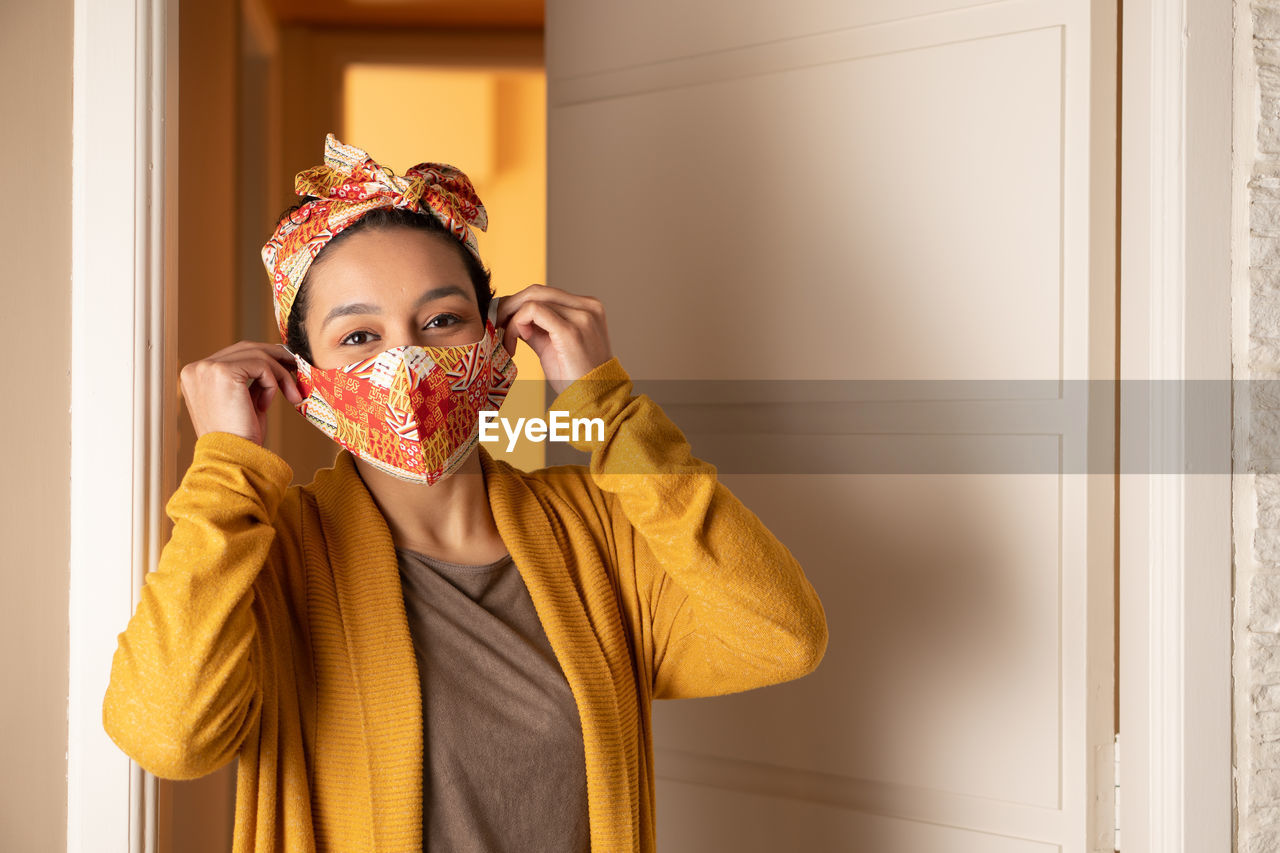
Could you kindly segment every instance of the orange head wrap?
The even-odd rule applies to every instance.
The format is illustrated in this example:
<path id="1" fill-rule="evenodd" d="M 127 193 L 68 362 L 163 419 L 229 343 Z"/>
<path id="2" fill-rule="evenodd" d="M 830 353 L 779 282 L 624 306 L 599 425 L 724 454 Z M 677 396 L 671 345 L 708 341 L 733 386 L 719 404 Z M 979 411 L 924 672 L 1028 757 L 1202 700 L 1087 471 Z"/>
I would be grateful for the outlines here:
<path id="1" fill-rule="evenodd" d="M 296 174 L 295 189 L 299 196 L 316 196 L 279 224 L 262 251 L 262 258 L 273 284 L 275 315 L 282 339 L 287 339 L 288 318 L 299 289 L 314 259 L 331 239 L 371 210 L 387 207 L 402 208 L 434 216 L 479 260 L 479 255 L 474 229 L 487 230 L 487 213 L 467 175 L 449 164 L 429 162 L 413 166 L 402 177 L 375 162 L 364 150 L 340 143 L 332 133 L 326 136 L 325 164 Z"/>

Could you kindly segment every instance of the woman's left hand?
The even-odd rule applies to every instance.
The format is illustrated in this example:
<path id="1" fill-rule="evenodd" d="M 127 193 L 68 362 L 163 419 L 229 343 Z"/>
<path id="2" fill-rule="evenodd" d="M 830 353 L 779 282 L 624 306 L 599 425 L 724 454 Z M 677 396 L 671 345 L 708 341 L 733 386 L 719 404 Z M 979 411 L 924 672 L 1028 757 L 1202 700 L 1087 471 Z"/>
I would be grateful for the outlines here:
<path id="1" fill-rule="evenodd" d="M 557 394 L 589 371 L 612 358 L 603 303 L 593 297 L 571 294 L 559 289 L 534 283 L 512 295 L 500 297 L 496 323 L 498 328 L 505 330 L 504 345 L 513 356 L 517 337 L 527 343 L 539 357 L 546 377 Z"/>

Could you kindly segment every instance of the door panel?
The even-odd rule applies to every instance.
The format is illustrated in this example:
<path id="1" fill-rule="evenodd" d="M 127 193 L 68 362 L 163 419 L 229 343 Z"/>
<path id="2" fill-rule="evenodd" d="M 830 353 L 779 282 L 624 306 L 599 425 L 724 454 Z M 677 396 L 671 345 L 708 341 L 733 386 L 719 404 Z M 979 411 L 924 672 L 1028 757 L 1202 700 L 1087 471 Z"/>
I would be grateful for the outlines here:
<path id="1" fill-rule="evenodd" d="M 1048 475 L 886 475 L 724 476 L 723 480 L 813 572 L 829 620 L 829 656 L 814 674 L 794 683 L 741 695 L 685 702 L 659 702 L 654 709 L 664 748 L 781 767 L 1056 809 L 1059 798 L 1059 580 L 1058 480 Z"/>
<path id="2" fill-rule="evenodd" d="M 735 4 L 673 0 L 652 0 L 645 4 L 617 4 L 615 8 L 580 0 L 553 0 L 547 4 L 548 53 L 553 56 L 558 78 L 583 77 L 648 63 L 702 56 L 749 46 L 778 45 L 819 35 L 848 35 L 883 43 L 902 33 L 929 31 L 955 31 L 990 13 L 1002 21 L 1060 3 L 998 3 L 951 0 L 795 0 L 784 5 L 773 0 L 744 0 Z"/>
<path id="3" fill-rule="evenodd" d="M 667 780 L 658 788 L 658 835 L 662 849 L 667 849 L 671 838 L 678 835 L 681 842 L 670 849 L 748 853 L 775 853 L 780 850 L 811 851 L 909 851 L 913 853 L 1055 853 L 1063 849 L 1057 845 L 925 821 L 896 818 L 794 798 L 770 796 Z"/>
<path id="4" fill-rule="evenodd" d="M 553 212 L 609 223 L 566 248 L 584 268 L 611 270 L 626 256 L 626 280 L 642 290 L 632 296 L 627 322 L 611 332 L 642 375 L 705 378 L 1041 379 L 1058 376 L 1061 350 L 1061 169 L 1044 167 L 1061 159 L 1061 28 L 1044 29 L 672 89 L 576 103 L 557 110 L 552 163 L 574 164 L 572 180 L 552 181 Z M 676 339 L 695 340 L 705 335 L 708 318 L 775 344 L 804 340 L 808 357 L 803 365 L 777 357 L 777 346 L 702 348 L 692 363 L 679 349 L 645 346 L 655 328 Z M 841 319 L 838 335 L 814 334 L 834 311 Z"/>
<path id="5" fill-rule="evenodd" d="M 614 350 L 642 390 L 655 397 L 727 483 L 797 555 L 823 599 L 831 635 L 827 657 L 815 674 L 796 682 L 715 699 L 656 704 L 654 712 L 661 850 L 1110 851 L 1114 671 L 1114 410 L 1107 389 L 1115 364 L 1115 4 L 1074 0 L 969 3 L 806 0 L 788 5 L 705 0 L 625 5 L 553 0 L 548 5 L 548 282 L 605 301 Z"/>

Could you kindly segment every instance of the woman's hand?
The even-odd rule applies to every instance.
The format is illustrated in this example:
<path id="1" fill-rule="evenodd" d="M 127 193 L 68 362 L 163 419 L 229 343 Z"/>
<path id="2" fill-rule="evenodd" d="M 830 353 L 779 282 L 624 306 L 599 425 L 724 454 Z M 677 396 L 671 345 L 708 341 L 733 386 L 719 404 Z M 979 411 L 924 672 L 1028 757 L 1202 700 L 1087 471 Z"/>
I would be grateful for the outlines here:
<path id="1" fill-rule="evenodd" d="M 186 365 L 179 374 L 181 391 L 198 437 L 210 432 L 228 432 L 262 445 L 266 430 L 266 412 L 277 391 L 282 391 L 291 404 L 297 405 L 303 400 L 293 372 L 296 361 L 282 346 L 242 340 L 206 358 Z"/>
<path id="2" fill-rule="evenodd" d="M 504 345 L 513 356 L 517 337 L 531 346 L 539 358 L 546 376 L 557 395 L 587 372 L 612 358 L 603 304 L 595 298 L 567 293 L 559 289 L 539 284 L 533 284 L 512 295 L 500 298 L 497 319 L 497 327 L 505 330 Z"/>

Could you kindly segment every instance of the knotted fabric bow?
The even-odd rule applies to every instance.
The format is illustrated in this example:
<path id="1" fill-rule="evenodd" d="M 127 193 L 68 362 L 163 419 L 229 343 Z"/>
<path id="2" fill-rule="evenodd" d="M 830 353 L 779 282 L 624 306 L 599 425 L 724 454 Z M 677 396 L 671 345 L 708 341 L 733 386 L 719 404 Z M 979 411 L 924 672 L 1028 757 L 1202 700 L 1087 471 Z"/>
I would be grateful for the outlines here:
<path id="1" fill-rule="evenodd" d="M 324 165 L 297 173 L 294 190 L 301 196 L 316 196 L 279 225 L 262 250 L 262 258 L 273 285 L 275 315 L 282 339 L 287 340 L 288 318 L 299 289 L 314 259 L 332 238 L 372 210 L 385 207 L 400 208 L 434 216 L 479 260 L 479 253 L 474 229 L 487 230 L 487 213 L 467 175 L 452 165 L 434 162 L 418 163 L 401 176 L 374 161 L 364 150 L 340 142 L 331 132 L 326 138 Z"/>

